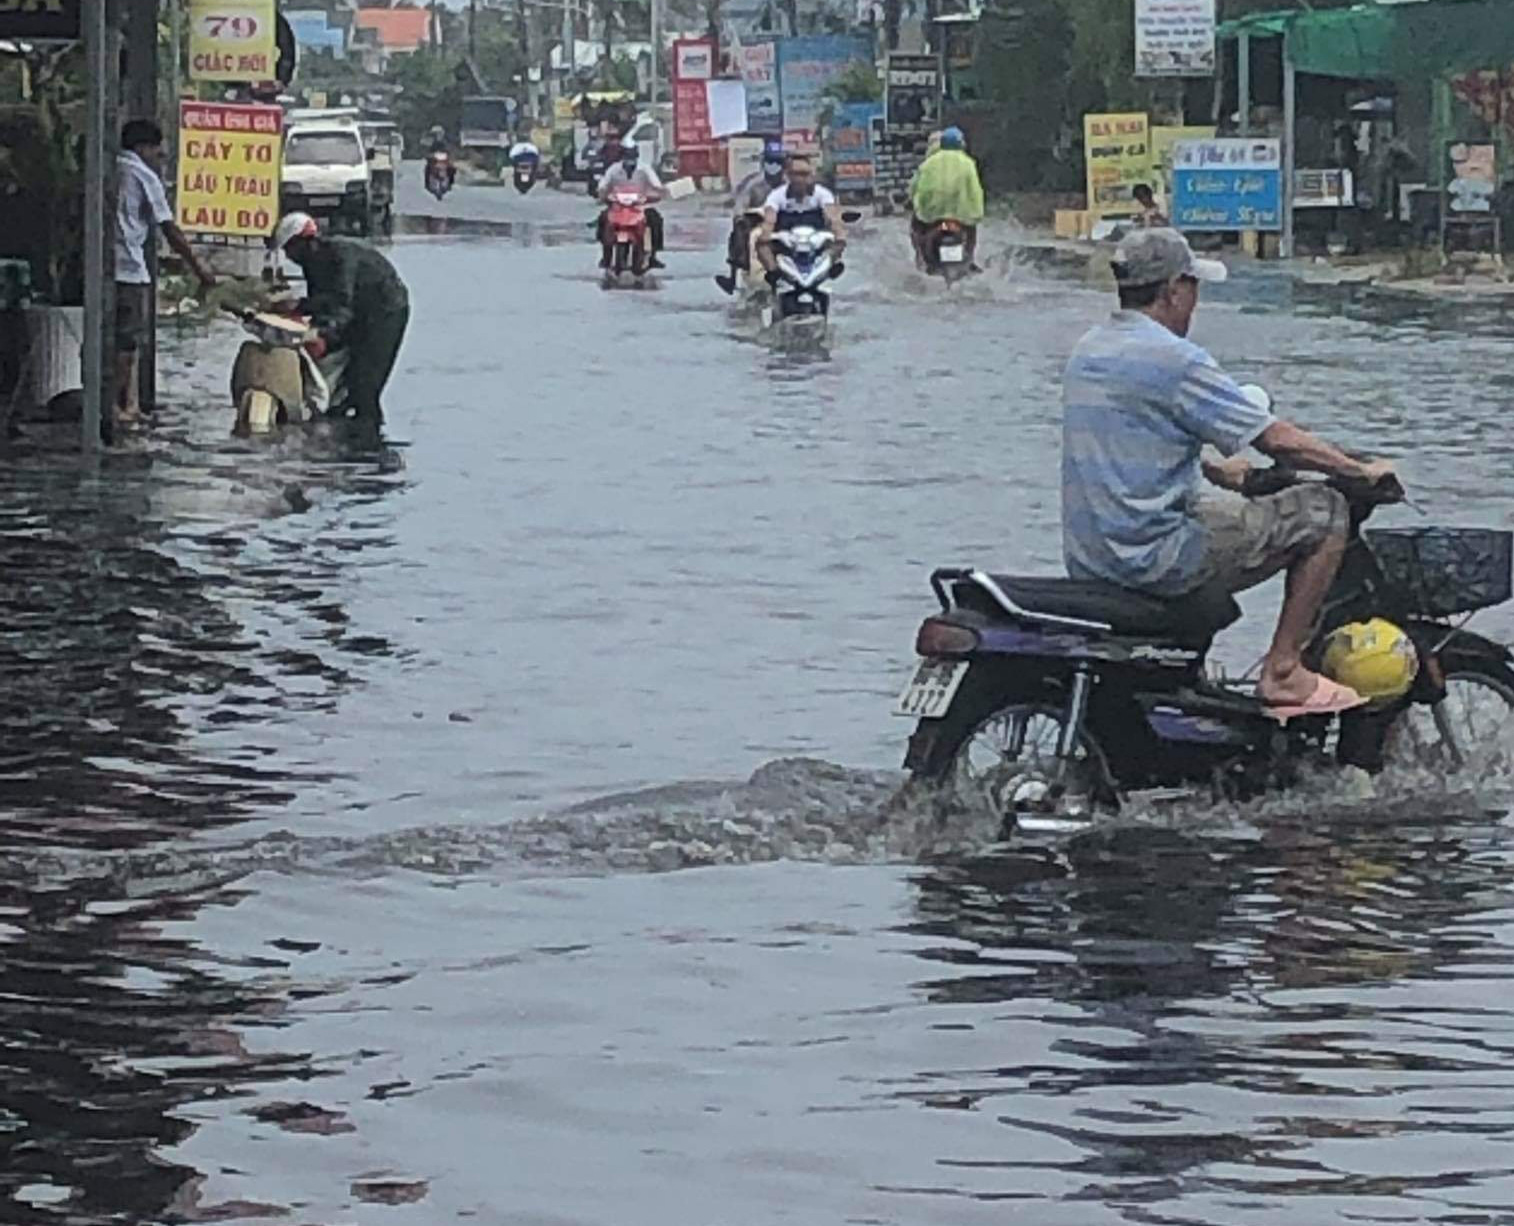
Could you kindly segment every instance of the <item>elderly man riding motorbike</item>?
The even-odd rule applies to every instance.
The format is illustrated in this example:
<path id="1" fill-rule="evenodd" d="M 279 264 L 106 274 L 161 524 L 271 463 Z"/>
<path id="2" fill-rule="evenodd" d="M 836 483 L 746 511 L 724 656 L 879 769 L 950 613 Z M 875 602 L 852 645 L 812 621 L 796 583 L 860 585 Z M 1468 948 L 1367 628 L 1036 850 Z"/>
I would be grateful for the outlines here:
<path id="1" fill-rule="evenodd" d="M 1238 454 L 1250 447 L 1288 467 L 1376 483 L 1393 471 L 1389 462 L 1356 459 L 1253 401 L 1188 335 L 1203 282 L 1225 280 L 1225 265 L 1196 257 L 1182 234 L 1169 228 L 1133 230 L 1121 240 L 1113 260 L 1121 310 L 1086 334 L 1073 351 L 1064 375 L 1062 506 L 1064 555 L 1069 574 L 1173 600 L 1243 591 L 1283 571 L 1287 576 L 1283 605 L 1257 687 L 1257 697 L 1280 717 L 1336 713 L 1362 704 L 1359 694 L 1307 668 L 1301 657 L 1345 553 L 1349 510 L 1343 495 L 1324 483 L 1309 483 L 1245 501 L 1201 498 L 1205 483 L 1240 493 L 1251 465 Z M 1224 458 L 1205 455 L 1207 445 Z"/>

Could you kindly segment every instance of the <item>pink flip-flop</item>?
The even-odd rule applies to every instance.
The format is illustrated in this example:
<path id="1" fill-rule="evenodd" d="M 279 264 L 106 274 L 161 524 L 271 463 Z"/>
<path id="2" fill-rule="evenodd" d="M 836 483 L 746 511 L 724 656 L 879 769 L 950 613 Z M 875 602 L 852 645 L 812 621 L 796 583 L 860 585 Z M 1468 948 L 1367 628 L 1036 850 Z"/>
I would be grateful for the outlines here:
<path id="1" fill-rule="evenodd" d="M 1367 700 L 1350 688 L 1318 675 L 1315 689 L 1303 703 L 1264 703 L 1266 715 L 1281 722 L 1300 717 L 1338 714 L 1366 704 Z"/>

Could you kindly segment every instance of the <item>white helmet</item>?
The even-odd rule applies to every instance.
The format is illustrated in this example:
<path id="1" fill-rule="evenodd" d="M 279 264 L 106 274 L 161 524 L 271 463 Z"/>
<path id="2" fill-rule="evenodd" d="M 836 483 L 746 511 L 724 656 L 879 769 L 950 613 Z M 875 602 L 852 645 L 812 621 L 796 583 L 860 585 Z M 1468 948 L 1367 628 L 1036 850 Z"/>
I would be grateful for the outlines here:
<path id="1" fill-rule="evenodd" d="M 301 237 L 315 237 L 319 232 L 318 224 L 312 216 L 303 212 L 291 212 L 281 217 L 273 237 L 273 247 L 281 252 L 291 240 Z"/>

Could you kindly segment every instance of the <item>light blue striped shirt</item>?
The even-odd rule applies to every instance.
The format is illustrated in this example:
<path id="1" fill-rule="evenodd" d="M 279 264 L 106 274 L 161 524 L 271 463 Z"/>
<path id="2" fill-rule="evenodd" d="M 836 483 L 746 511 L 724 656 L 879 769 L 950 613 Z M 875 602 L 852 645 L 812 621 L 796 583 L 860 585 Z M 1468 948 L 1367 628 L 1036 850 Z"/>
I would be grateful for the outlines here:
<path id="1" fill-rule="evenodd" d="M 1065 565 L 1073 578 L 1101 580 L 1162 595 L 1180 595 L 1194 588 L 1200 577 L 1206 541 L 1204 529 L 1194 514 L 1202 482 L 1201 449 L 1207 442 L 1228 456 L 1247 448 L 1276 419 L 1253 404 L 1201 347 L 1173 333 L 1141 312 L 1121 311 L 1082 337 L 1064 373 L 1063 472 L 1063 540 Z"/>

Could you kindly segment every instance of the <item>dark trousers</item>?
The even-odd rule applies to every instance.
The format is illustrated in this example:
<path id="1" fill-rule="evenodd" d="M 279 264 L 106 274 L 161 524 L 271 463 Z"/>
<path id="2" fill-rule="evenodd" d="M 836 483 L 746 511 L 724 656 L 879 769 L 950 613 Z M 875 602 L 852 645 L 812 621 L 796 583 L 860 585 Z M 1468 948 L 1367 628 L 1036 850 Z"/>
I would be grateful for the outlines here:
<path id="1" fill-rule="evenodd" d="M 728 262 L 732 268 L 750 271 L 750 239 L 756 223 L 744 214 L 733 219 L 731 234 L 728 243 Z"/>
<path id="2" fill-rule="evenodd" d="M 393 371 L 409 319 L 409 307 L 405 307 L 373 315 L 355 322 L 350 331 L 350 359 L 347 374 L 347 402 L 359 418 L 377 423 L 383 420 L 380 397 Z"/>

